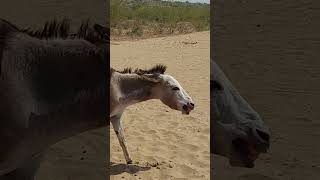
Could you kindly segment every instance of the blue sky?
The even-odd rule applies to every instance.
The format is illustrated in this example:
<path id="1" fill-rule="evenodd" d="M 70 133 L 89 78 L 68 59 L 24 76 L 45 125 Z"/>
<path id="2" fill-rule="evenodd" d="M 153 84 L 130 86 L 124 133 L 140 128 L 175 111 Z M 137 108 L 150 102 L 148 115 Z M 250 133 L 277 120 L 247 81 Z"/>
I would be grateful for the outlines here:
<path id="1" fill-rule="evenodd" d="M 175 1 L 179 1 L 186 2 L 184 1 L 194 2 L 207 3 L 209 4 L 210 0 L 174 0 Z M 168 0 L 168 1 L 172 1 L 173 0 Z"/>

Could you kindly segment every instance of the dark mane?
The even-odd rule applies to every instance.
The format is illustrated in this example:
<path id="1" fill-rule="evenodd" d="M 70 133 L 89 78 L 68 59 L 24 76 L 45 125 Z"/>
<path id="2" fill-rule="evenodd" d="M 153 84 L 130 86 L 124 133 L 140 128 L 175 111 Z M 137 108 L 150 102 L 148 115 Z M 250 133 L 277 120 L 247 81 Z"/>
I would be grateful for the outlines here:
<path id="1" fill-rule="evenodd" d="M 70 22 L 68 19 L 64 19 L 59 22 L 55 19 L 54 20 L 45 22 L 44 26 L 42 28 L 36 29 L 27 28 L 25 29 L 20 29 L 20 31 L 28 34 L 33 37 L 36 37 L 40 39 L 47 39 L 60 38 L 64 39 L 68 38 L 70 31 Z"/>
<path id="2" fill-rule="evenodd" d="M 31 36 L 34 37 L 41 39 L 54 39 L 58 38 L 65 39 L 84 39 L 90 42 L 100 42 L 104 41 L 103 37 L 98 34 L 90 24 L 89 19 L 85 21 L 82 22 L 76 33 L 71 33 L 70 28 L 70 20 L 65 18 L 60 21 L 59 21 L 55 19 L 51 21 L 47 21 L 42 28 L 36 29 L 27 28 L 25 29 L 20 29 L 20 31 L 26 33 Z M 108 31 L 110 32 L 109 28 Z M 110 40 L 109 36 L 108 39 Z"/>
<path id="3" fill-rule="evenodd" d="M 130 74 L 134 72 L 134 70 L 133 72 L 131 67 L 129 68 L 125 68 L 125 69 L 121 71 L 116 71 L 123 74 L 129 73 Z"/>
<path id="4" fill-rule="evenodd" d="M 157 64 L 159 65 L 156 65 L 151 68 L 146 70 L 142 69 L 135 68 L 137 69 L 134 70 L 133 71 L 131 67 L 127 68 L 125 68 L 125 69 L 121 71 L 116 71 L 123 74 L 129 73 L 130 74 L 134 73 L 139 75 L 148 74 L 154 74 L 158 73 L 160 74 L 164 74 L 167 68 L 166 66 L 162 64 Z"/>

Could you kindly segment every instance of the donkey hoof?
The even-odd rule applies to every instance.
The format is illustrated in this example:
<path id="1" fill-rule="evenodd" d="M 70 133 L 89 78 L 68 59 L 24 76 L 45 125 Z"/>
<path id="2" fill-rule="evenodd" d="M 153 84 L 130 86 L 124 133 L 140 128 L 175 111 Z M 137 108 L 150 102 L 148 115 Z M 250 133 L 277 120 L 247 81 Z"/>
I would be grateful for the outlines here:
<path id="1" fill-rule="evenodd" d="M 128 164 L 132 164 L 132 160 L 128 160 L 127 163 Z"/>

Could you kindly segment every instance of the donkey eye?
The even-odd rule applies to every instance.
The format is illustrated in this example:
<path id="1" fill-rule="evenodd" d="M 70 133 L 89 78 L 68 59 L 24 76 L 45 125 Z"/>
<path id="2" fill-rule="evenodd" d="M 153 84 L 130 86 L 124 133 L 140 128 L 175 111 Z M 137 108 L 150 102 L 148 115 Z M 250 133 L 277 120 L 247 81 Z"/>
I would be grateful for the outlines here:
<path id="1" fill-rule="evenodd" d="M 224 89 L 223 88 L 221 84 L 217 81 L 213 80 L 211 80 L 210 83 L 210 90 L 213 91 L 211 90 L 216 90 L 220 91 Z"/>
<path id="2" fill-rule="evenodd" d="M 177 87 L 173 87 L 172 90 L 176 91 L 179 90 L 181 90 Z"/>

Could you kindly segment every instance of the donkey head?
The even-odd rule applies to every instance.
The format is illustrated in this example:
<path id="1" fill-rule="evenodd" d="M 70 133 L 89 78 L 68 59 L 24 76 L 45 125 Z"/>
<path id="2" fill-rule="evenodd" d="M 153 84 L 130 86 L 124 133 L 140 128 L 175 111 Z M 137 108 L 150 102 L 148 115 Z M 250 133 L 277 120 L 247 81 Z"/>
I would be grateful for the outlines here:
<path id="1" fill-rule="evenodd" d="M 161 65 L 157 65 L 159 66 L 156 66 L 152 69 L 147 72 L 148 71 L 140 71 L 145 78 L 147 78 L 151 79 L 157 83 L 157 85 L 153 88 L 153 92 L 154 96 L 158 98 L 166 105 L 173 109 L 178 110 L 182 112 L 182 114 L 189 114 L 194 108 L 194 103 L 192 99 L 182 87 L 178 81 L 173 77 L 171 75 L 165 74 L 164 73 L 166 69 L 166 67 Z"/>
<path id="2" fill-rule="evenodd" d="M 212 130 L 211 145 L 211 152 L 217 154 L 222 155 L 228 158 L 231 165 L 251 168 L 254 167 L 254 161 L 258 158 L 258 154 L 266 152 L 269 147 L 270 142 L 269 141 L 270 135 L 269 128 L 264 123 L 261 118 L 240 95 L 217 65 L 211 60 L 211 79 L 210 83 L 211 99 L 211 126 Z"/>

